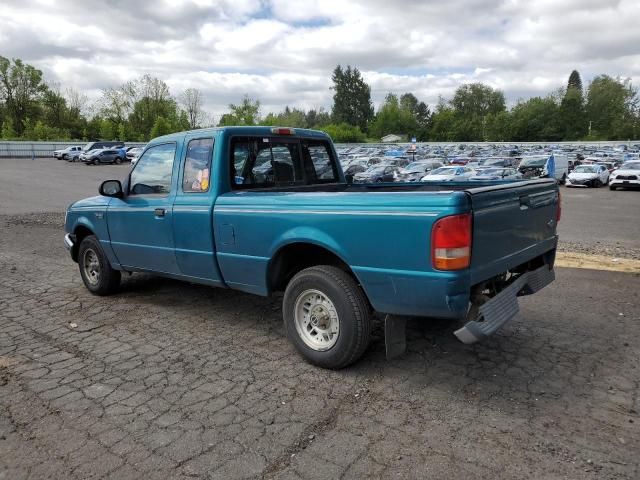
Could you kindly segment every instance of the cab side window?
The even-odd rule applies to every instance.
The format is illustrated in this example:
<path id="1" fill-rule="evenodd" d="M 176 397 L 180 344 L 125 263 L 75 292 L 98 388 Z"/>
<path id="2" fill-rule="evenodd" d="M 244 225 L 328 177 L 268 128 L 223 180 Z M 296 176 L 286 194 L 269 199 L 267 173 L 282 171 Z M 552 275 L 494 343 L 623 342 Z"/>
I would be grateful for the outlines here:
<path id="1" fill-rule="evenodd" d="M 176 150 L 176 143 L 168 143 L 150 147 L 144 153 L 137 162 L 132 172 L 131 171 L 129 194 L 134 195 L 157 194 L 165 195 L 170 192 L 173 166 Z"/>
<path id="2" fill-rule="evenodd" d="M 210 186 L 210 175 L 214 141 L 213 138 L 191 139 L 188 144 L 187 149 L 183 175 L 183 191 L 191 193 L 203 193 L 208 191 Z"/>

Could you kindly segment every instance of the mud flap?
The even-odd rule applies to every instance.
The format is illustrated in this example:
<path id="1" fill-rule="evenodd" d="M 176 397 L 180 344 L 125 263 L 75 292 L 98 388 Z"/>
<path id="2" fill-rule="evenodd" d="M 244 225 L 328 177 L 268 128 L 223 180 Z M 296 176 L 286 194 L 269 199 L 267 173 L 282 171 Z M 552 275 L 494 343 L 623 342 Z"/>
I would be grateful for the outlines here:
<path id="1" fill-rule="evenodd" d="M 384 323 L 385 323 L 385 340 L 386 356 L 387 360 L 395 358 L 405 353 L 406 349 L 406 317 L 391 315 L 386 315 Z"/>
<path id="2" fill-rule="evenodd" d="M 467 344 L 475 343 L 493 334 L 516 315 L 519 311 L 517 296 L 527 295 L 535 293 L 550 283 L 555 279 L 555 272 L 549 265 L 545 265 L 535 270 L 527 272 L 521 275 L 506 288 L 479 307 L 478 316 L 454 333 L 458 339 Z"/>

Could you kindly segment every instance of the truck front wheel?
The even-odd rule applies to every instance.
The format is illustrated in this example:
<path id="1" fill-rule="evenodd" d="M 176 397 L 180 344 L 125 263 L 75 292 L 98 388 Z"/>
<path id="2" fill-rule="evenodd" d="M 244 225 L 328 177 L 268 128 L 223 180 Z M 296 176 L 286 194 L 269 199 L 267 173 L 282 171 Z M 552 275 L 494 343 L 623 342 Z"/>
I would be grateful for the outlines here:
<path id="1" fill-rule="evenodd" d="M 80 244 L 78 254 L 78 261 L 80 273 L 85 287 L 93 294 L 102 296 L 111 294 L 116 291 L 120 283 L 121 277 L 120 272 L 112 268 L 104 252 L 97 239 L 93 234 L 84 238 Z"/>
<path id="2" fill-rule="evenodd" d="M 371 321 L 370 309 L 364 293 L 353 277 L 342 270 L 332 266 L 322 265 L 305 269 L 296 274 L 287 286 L 283 301 L 283 313 L 285 330 L 289 339 L 300 353 L 311 363 L 324 368 L 337 369 L 347 366 L 359 359 L 367 348 L 370 339 Z"/>

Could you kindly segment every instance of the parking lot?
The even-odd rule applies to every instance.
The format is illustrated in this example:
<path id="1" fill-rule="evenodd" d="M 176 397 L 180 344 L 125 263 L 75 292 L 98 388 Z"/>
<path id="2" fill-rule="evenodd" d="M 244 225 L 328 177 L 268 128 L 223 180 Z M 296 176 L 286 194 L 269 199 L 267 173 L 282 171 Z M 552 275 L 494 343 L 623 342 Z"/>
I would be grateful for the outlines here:
<path id="1" fill-rule="evenodd" d="M 125 176 L 128 165 L 91 167 L 52 160 L 0 160 L 0 466 L 0 479 L 43 478 L 360 478 L 640 478 L 640 337 L 639 274 L 558 267 L 556 283 L 534 296 L 521 298 L 521 313 L 494 338 L 472 346 L 459 343 L 452 334 L 456 324 L 419 318 L 410 322 L 407 354 L 386 362 L 379 323 L 369 350 L 355 366 L 336 372 L 315 368 L 303 362 L 283 335 L 280 298 L 265 298 L 140 275 L 125 278 L 119 295 L 102 299 L 88 294 L 62 244 L 63 210 L 73 200 L 96 193 L 100 180 Z M 639 259 L 638 192 L 563 188 L 563 216 L 560 226 L 561 250 Z"/>

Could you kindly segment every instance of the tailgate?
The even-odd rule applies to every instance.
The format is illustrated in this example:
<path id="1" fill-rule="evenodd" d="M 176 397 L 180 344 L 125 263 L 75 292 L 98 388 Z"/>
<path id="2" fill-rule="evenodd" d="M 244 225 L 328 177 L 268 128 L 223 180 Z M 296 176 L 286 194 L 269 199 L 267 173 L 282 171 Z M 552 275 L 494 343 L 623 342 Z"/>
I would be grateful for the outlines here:
<path id="1" fill-rule="evenodd" d="M 556 182 L 550 179 L 543 179 L 470 189 L 466 191 L 471 201 L 473 216 L 473 237 L 471 267 L 471 280 L 474 284 L 500 274 L 554 249 L 557 243 L 556 228 L 556 220 L 559 192 Z"/>

